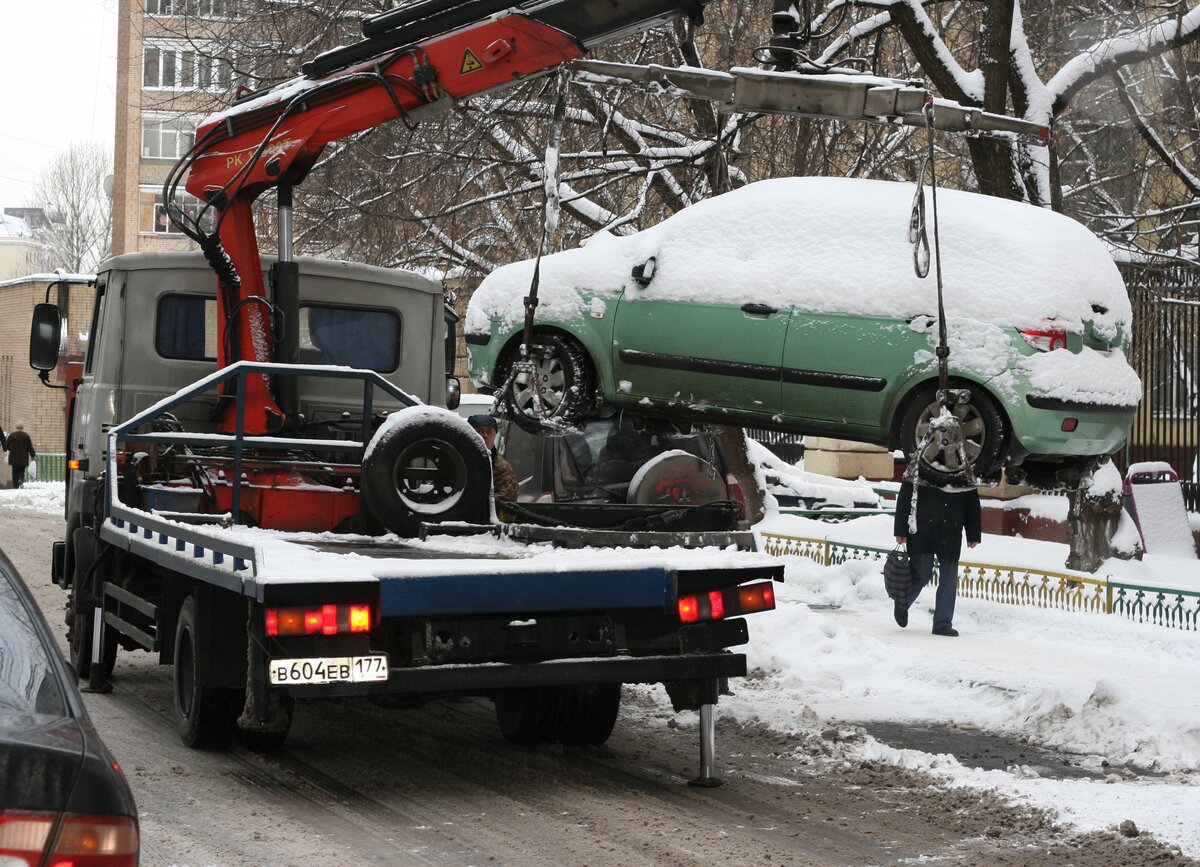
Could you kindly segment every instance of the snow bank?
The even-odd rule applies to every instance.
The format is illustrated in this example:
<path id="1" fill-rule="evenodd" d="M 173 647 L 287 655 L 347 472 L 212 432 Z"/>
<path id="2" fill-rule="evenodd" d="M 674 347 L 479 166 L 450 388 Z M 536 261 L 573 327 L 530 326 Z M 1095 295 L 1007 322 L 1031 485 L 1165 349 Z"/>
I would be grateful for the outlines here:
<path id="1" fill-rule="evenodd" d="M 21 509 L 62 516 L 64 512 L 64 486 L 62 482 L 48 482 L 28 482 L 20 489 L 0 489 L 0 509 Z"/>
<path id="2" fill-rule="evenodd" d="M 936 310 L 936 281 L 915 277 L 907 234 L 913 184 L 845 178 L 784 178 L 762 181 L 698 203 L 637 234 L 620 238 L 599 233 L 586 246 L 542 258 L 540 277 L 540 312 L 555 319 L 589 315 L 585 295 L 630 292 L 629 298 L 739 304 L 748 298 L 782 307 L 895 317 L 929 314 Z M 1060 214 L 1020 203 L 955 190 L 938 190 L 939 221 L 948 317 L 967 318 L 1002 326 L 1035 327 L 1054 317 L 1057 326 L 1078 332 L 1085 320 L 1092 320 L 1101 334 L 1129 336 L 1130 306 L 1119 273 L 1104 245 L 1080 224 Z M 525 260 L 499 269 L 487 277 L 472 298 L 466 322 L 467 331 L 486 331 L 494 315 L 516 322 L 524 315 L 520 299 L 529 288 L 534 262 Z M 636 289 L 629 272 L 652 256 L 657 257 L 657 271 L 650 285 Z"/>

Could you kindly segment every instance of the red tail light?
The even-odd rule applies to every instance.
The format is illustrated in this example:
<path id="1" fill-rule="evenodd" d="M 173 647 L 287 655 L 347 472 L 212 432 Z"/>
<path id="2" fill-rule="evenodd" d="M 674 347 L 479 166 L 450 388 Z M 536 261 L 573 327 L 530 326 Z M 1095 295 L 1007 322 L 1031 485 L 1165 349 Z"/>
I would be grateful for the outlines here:
<path id="1" fill-rule="evenodd" d="M 755 584 L 713 591 L 696 595 L 681 597 L 678 601 L 678 610 L 680 621 L 684 623 L 693 623 L 706 620 L 712 620 L 775 609 L 774 589 L 771 582 L 761 582 Z"/>
<path id="2" fill-rule="evenodd" d="M 1052 351 L 1059 348 L 1066 348 L 1066 332 L 1061 329 L 1051 329 L 1024 329 L 1019 332 L 1026 342 L 1036 350 L 1041 351 Z"/>
<path id="3" fill-rule="evenodd" d="M 69 814 L 63 816 L 61 827 L 49 850 L 50 854 L 43 860 L 51 834 L 59 817 L 52 813 L 31 813 L 9 812 L 0 814 L 0 863 L 7 864 L 11 858 L 19 864 L 46 864 L 52 867 L 134 867 L 138 864 L 139 838 L 136 822 L 130 817 Z"/>
<path id="4" fill-rule="evenodd" d="M 310 608 L 271 608 L 265 610 L 265 627 L 267 636 L 287 636 L 320 634 L 329 635 L 349 633 L 365 633 L 371 630 L 371 605 L 339 605 L 327 604 Z"/>

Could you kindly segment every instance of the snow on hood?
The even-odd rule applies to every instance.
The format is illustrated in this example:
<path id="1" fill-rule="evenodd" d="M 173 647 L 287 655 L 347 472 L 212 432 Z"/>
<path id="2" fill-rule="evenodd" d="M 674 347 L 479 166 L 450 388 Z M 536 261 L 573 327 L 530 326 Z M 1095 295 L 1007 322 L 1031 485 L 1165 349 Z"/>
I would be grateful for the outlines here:
<path id="1" fill-rule="evenodd" d="M 936 313 L 935 271 L 923 280 L 914 274 L 908 228 L 915 184 L 858 179 L 805 177 L 764 180 L 696 204 L 639 233 L 619 238 L 602 232 L 581 247 L 542 258 L 540 278 L 540 314 L 559 319 L 589 315 L 587 296 L 625 292 L 649 299 L 741 304 L 747 300 L 820 311 L 901 317 Z M 1093 321 L 1099 334 L 1129 336 L 1130 306 L 1122 279 L 1105 245 L 1084 226 L 1061 214 L 1027 204 L 944 188 L 937 195 L 947 317 L 965 317 L 1002 326 L 1033 327 L 1053 318 L 1069 331 L 1080 331 L 1085 320 Z M 488 332 L 491 317 L 521 321 L 521 297 L 528 291 L 534 263 L 529 259 L 500 268 L 485 279 L 470 302 L 466 326 L 470 332 Z M 638 289 L 629 272 L 652 256 L 657 258 L 656 274 L 647 286 Z M 932 195 L 926 190 L 926 209 L 932 246 Z"/>

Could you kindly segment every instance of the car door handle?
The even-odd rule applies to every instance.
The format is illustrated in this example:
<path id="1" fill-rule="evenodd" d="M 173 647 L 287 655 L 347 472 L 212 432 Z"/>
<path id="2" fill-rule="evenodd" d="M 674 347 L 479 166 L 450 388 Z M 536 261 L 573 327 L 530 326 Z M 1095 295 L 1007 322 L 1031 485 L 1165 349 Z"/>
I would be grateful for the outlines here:
<path id="1" fill-rule="evenodd" d="M 741 306 L 741 311 L 752 314 L 767 315 L 777 312 L 778 308 L 769 305 L 756 303 L 748 303 Z"/>

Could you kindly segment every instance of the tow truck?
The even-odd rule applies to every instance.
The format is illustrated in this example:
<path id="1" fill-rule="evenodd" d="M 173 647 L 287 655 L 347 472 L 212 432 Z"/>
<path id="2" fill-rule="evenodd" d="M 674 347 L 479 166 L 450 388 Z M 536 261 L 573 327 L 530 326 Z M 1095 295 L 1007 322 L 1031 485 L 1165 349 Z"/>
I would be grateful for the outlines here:
<path id="1" fill-rule="evenodd" d="M 769 557 L 734 550 L 747 535 L 723 537 L 698 550 L 632 548 L 572 551 L 520 541 L 496 525 L 487 452 L 465 421 L 439 404 L 454 403 L 440 359 L 449 334 L 439 288 L 415 274 L 304 259 L 293 255 L 292 195 L 330 142 L 396 119 L 415 124 L 464 100 L 557 70 L 612 41 L 683 17 L 699 23 L 706 0 L 421 0 L 364 20 L 362 41 L 319 55 L 292 81 L 240 98 L 199 125 L 193 148 L 172 170 L 163 188 L 172 222 L 199 245 L 198 254 L 131 254 L 113 258 L 99 268 L 84 376 L 71 386 L 65 540 L 54 544 L 52 578 L 65 590 L 72 661 L 94 690 L 107 690 L 118 649 L 148 651 L 173 668 L 175 718 L 181 739 L 191 747 L 225 747 L 235 735 L 252 749 L 278 749 L 287 736 L 298 699 L 353 695 L 406 707 L 449 694 L 491 697 L 502 732 L 515 743 L 603 744 L 613 728 L 623 683 L 662 682 L 676 707 L 700 712 L 700 772 L 693 783 L 714 786 L 714 707 L 723 681 L 746 674 L 746 615 L 771 609 L 783 566 Z M 901 122 L 927 94 L 909 83 L 884 80 L 768 81 L 775 73 L 593 67 L 590 74 L 696 89 L 746 109 Z M 56 361 L 63 319 L 54 304 L 35 309 L 30 358 L 45 380 Z M 277 195 L 278 256 L 261 256 L 252 203 L 269 189 Z M 214 218 L 214 230 L 173 202 L 184 180 Z"/>

